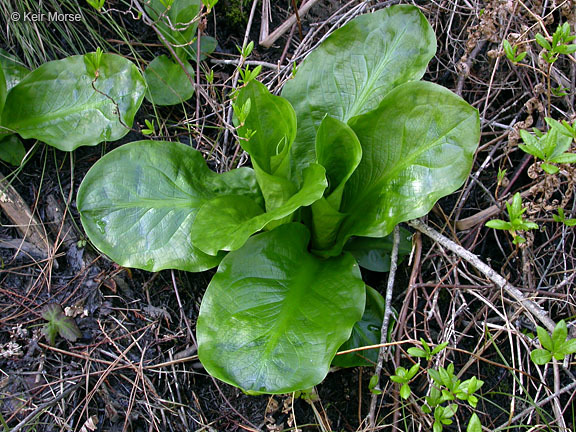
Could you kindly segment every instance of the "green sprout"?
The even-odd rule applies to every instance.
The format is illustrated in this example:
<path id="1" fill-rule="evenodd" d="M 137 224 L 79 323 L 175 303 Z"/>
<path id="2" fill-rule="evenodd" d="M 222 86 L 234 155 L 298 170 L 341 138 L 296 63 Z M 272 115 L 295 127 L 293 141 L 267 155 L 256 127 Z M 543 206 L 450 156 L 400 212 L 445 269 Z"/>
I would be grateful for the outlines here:
<path id="1" fill-rule="evenodd" d="M 513 198 L 512 203 L 506 203 L 507 210 L 510 221 L 509 222 L 499 219 L 495 219 L 487 222 L 486 226 L 490 228 L 507 231 L 512 235 L 514 244 L 517 245 L 526 241 L 521 235 L 517 234 L 518 231 L 526 231 L 540 228 L 537 224 L 533 222 L 525 221 L 522 215 L 527 210 L 522 207 L 522 201 L 520 193 L 516 193 Z"/>
<path id="2" fill-rule="evenodd" d="M 508 60 L 515 64 L 520 62 L 526 57 L 527 53 L 525 52 L 524 52 L 517 54 L 517 50 L 518 46 L 516 45 L 512 46 L 509 42 L 508 40 L 504 40 L 503 43 L 503 48 L 506 56 Z"/>
<path id="3" fill-rule="evenodd" d="M 407 399 L 411 393 L 411 389 L 409 383 L 412 379 L 417 373 L 420 367 L 420 363 L 416 363 L 408 370 L 403 367 L 397 367 L 395 371 L 395 375 L 390 376 L 390 380 L 397 383 L 401 384 L 400 395 L 403 399 Z"/>
<path id="4" fill-rule="evenodd" d="M 150 135 L 154 135 L 155 133 L 155 127 L 154 120 L 150 121 L 150 120 L 145 119 L 146 128 L 143 128 L 141 131 L 142 134 L 147 136 Z"/>
<path id="5" fill-rule="evenodd" d="M 574 138 L 575 131 L 566 121 L 565 124 L 549 118 L 545 118 L 546 122 L 550 126 L 550 130 L 544 134 L 537 129 L 533 129 L 534 136 L 525 130 L 520 130 L 520 135 L 525 144 L 519 144 L 519 148 L 525 152 L 543 161 L 542 168 L 547 174 L 555 174 L 560 170 L 554 163 L 576 163 L 576 154 L 568 152 Z"/>
<path id="6" fill-rule="evenodd" d="M 100 12 L 105 2 L 105 0 L 87 0 L 87 3 L 93 7 L 99 12 Z"/>
<path id="7" fill-rule="evenodd" d="M 433 356 L 437 354 L 443 350 L 448 346 L 448 342 L 446 342 L 439 344 L 434 348 L 432 349 L 424 339 L 420 338 L 420 341 L 422 345 L 422 348 L 416 347 L 410 347 L 407 351 L 411 356 L 416 357 L 424 358 L 429 362 Z"/>
<path id="8" fill-rule="evenodd" d="M 555 327 L 551 335 L 543 328 L 538 325 L 537 330 L 538 338 L 543 348 L 534 350 L 529 354 L 533 362 L 538 365 L 544 365 L 551 361 L 553 358 L 561 362 L 567 355 L 576 353 L 576 339 L 567 340 L 568 332 L 566 322 L 562 319 Z"/>
<path id="9" fill-rule="evenodd" d="M 547 63 L 551 64 L 555 62 L 561 54 L 571 54 L 576 52 L 576 44 L 570 44 L 576 37 L 571 35 L 570 34 L 570 24 L 567 22 L 562 25 L 558 26 L 552 37 L 552 42 L 548 41 L 542 34 L 538 33 L 535 37 L 536 41 L 544 50 L 542 56 Z"/>
<path id="10" fill-rule="evenodd" d="M 576 226 L 576 219 L 572 218 L 567 219 L 565 216 L 564 209 L 562 208 L 558 208 L 558 215 L 553 215 L 553 218 L 555 222 L 557 222 L 562 223 L 568 227 L 571 227 Z"/>

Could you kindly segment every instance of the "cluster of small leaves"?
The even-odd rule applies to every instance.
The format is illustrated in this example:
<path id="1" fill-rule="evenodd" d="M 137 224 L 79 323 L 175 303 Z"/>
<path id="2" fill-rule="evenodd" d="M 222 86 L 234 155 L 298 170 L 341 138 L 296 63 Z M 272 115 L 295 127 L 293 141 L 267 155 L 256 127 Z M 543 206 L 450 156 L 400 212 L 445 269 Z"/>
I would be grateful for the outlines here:
<path id="1" fill-rule="evenodd" d="M 525 130 L 520 130 L 520 135 L 525 144 L 519 144 L 519 147 L 525 152 L 543 161 L 542 165 L 542 169 L 549 174 L 556 174 L 560 169 L 552 163 L 576 163 L 576 154 L 568 152 L 576 133 L 575 128 L 565 121 L 562 123 L 550 118 L 545 118 L 550 130 L 545 134 L 537 129 L 533 129 L 534 136 Z"/>
<path id="2" fill-rule="evenodd" d="M 566 218 L 563 208 L 558 208 L 558 215 L 553 215 L 553 218 L 555 222 L 562 223 L 568 227 L 571 227 L 576 226 L 576 219 L 574 218 Z"/>
<path id="3" fill-rule="evenodd" d="M 482 386 L 484 382 L 474 377 L 462 382 L 454 373 L 454 364 L 450 363 L 447 368 L 428 369 L 427 373 L 433 380 L 429 395 L 425 397 L 425 404 L 421 406 L 422 412 L 434 415 L 433 432 L 441 432 L 444 426 L 452 424 L 455 415 L 458 409 L 458 404 L 452 402 L 457 400 L 466 401 L 472 408 L 476 408 L 479 399 L 475 394 Z M 420 369 L 420 364 L 416 363 L 409 369 L 402 367 L 396 368 L 395 374 L 390 377 L 391 381 L 401 384 L 400 395 L 403 399 L 408 399 L 412 393 L 410 384 Z M 423 347 L 412 347 L 407 350 L 412 357 L 423 358 L 430 362 L 434 355 L 438 354 L 447 347 L 448 343 L 438 344 L 435 348 L 431 348 L 424 340 L 420 339 Z M 476 413 L 473 413 L 467 427 L 467 432 L 480 432 L 482 428 L 480 420 Z"/>
<path id="4" fill-rule="evenodd" d="M 552 44 L 541 34 L 539 33 L 535 35 L 536 42 L 544 49 L 542 56 L 547 63 L 551 64 L 555 62 L 561 54 L 571 54 L 576 52 L 576 44 L 570 44 L 576 37 L 576 36 L 570 35 L 570 24 L 567 22 L 557 28 L 552 37 Z"/>
<path id="5" fill-rule="evenodd" d="M 42 331 L 50 345 L 55 345 L 56 336 L 59 335 L 63 338 L 71 342 L 74 342 L 83 335 L 82 334 L 73 318 L 66 316 L 62 308 L 59 304 L 48 304 L 42 311 L 41 315 L 47 322 L 42 329 Z"/>
<path id="6" fill-rule="evenodd" d="M 428 361 L 430 361 L 434 355 L 438 354 L 448 346 L 448 342 L 441 343 L 432 349 L 429 345 L 424 339 L 420 338 L 420 341 L 422 345 L 422 348 L 417 347 L 413 347 L 409 348 L 407 352 L 413 357 L 424 358 Z"/>
<path id="7" fill-rule="evenodd" d="M 562 319 L 555 327 L 551 335 L 542 327 L 538 326 L 537 329 L 538 338 L 543 348 L 533 350 L 530 355 L 533 362 L 538 365 L 543 365 L 551 361 L 553 358 L 559 361 L 561 361 L 568 355 L 576 353 L 576 339 L 567 340 L 568 332 L 566 322 Z"/>
<path id="8" fill-rule="evenodd" d="M 397 367 L 395 371 L 395 375 L 390 376 L 391 381 L 401 384 L 400 395 L 403 399 L 407 399 L 411 394 L 411 389 L 409 384 L 419 370 L 421 364 L 416 363 L 408 370 L 403 367 Z"/>
<path id="9" fill-rule="evenodd" d="M 505 54 L 509 61 L 510 61 L 515 64 L 520 62 L 526 57 L 527 53 L 528 52 L 523 52 L 518 54 L 517 51 L 518 46 L 516 45 L 512 46 L 508 40 L 504 40 L 503 43 L 503 47 Z"/>
<path id="10" fill-rule="evenodd" d="M 444 425 L 449 425 L 453 422 L 452 418 L 456 413 L 459 406 L 453 402 L 443 407 L 443 403 L 458 400 L 466 401 L 471 407 L 476 408 L 478 401 L 478 397 L 474 394 L 483 386 L 483 381 L 473 377 L 464 381 L 459 380 L 454 373 L 454 364 L 449 364 L 447 368 L 440 367 L 436 370 L 431 368 L 428 373 L 436 385 L 431 387 L 430 394 L 425 397 L 426 405 L 422 405 L 422 411 L 429 414 L 434 412 L 434 417 L 433 432 L 441 432 Z M 481 431 L 481 425 L 478 417 L 474 412 L 468 424 L 467 432 L 472 432 Z"/>
<path id="11" fill-rule="evenodd" d="M 522 236 L 517 233 L 519 231 L 526 231 L 539 228 L 538 224 L 524 220 L 523 213 L 527 210 L 522 207 L 522 200 L 520 194 L 516 193 L 513 198 L 512 203 L 506 203 L 507 211 L 510 222 L 499 219 L 495 219 L 487 222 L 486 226 L 490 228 L 507 231 L 513 236 L 513 243 L 517 245 L 526 241 Z"/>

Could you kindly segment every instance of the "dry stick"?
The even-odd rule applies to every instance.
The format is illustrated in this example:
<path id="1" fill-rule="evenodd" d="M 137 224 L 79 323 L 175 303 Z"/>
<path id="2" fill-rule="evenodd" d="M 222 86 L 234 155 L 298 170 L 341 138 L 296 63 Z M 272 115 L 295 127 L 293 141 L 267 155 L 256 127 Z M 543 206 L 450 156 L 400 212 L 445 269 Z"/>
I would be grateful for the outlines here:
<path id="1" fill-rule="evenodd" d="M 288 19 L 269 35 L 259 41 L 260 45 L 266 48 L 270 48 L 276 41 L 279 38 L 291 28 L 295 24 L 298 22 L 298 18 L 304 16 L 319 0 L 310 0 L 302 5 L 299 10 L 297 10 L 295 14 L 291 15 Z"/>
<path id="2" fill-rule="evenodd" d="M 398 248 L 400 239 L 399 234 L 399 227 L 398 225 L 394 228 L 393 245 L 391 256 L 391 262 L 389 275 L 387 283 L 385 303 L 385 310 L 381 332 L 381 338 L 380 342 L 382 345 L 379 351 L 378 358 L 375 370 L 375 376 L 377 376 L 379 380 L 385 355 L 389 320 L 390 319 L 393 288 L 398 261 Z M 378 395 L 374 392 L 371 397 L 370 409 L 368 416 L 368 422 L 369 430 L 374 430 L 376 421 L 375 416 Z M 379 381 L 376 389 L 380 389 Z"/>
<path id="3" fill-rule="evenodd" d="M 567 392 L 576 388 L 576 382 L 572 382 L 572 383 L 566 386 L 557 392 L 541 400 L 542 401 L 534 402 L 533 406 L 530 406 L 515 416 L 510 420 L 493 430 L 493 432 L 497 432 L 505 430 L 509 430 L 511 424 L 519 420 L 523 417 L 533 412 L 534 410 L 534 406 L 540 407 L 557 398 L 563 394 Z"/>
<path id="4" fill-rule="evenodd" d="M 78 388 L 80 384 L 73 384 L 67 388 L 59 395 L 53 399 L 41 405 L 40 405 L 14 427 L 15 428 L 10 429 L 10 432 L 16 432 L 25 427 L 29 427 L 28 423 L 34 419 L 38 415 L 48 408 L 54 405 L 67 396 L 74 390 Z"/>
<path id="5" fill-rule="evenodd" d="M 503 290 L 511 296 L 527 310 L 537 318 L 548 330 L 553 331 L 555 327 L 555 323 L 551 320 L 546 312 L 536 303 L 526 298 L 522 292 L 507 282 L 506 279 L 499 274 L 475 255 L 430 227 L 420 220 L 416 219 L 407 223 L 412 227 L 418 230 L 454 253 L 472 265 Z"/>

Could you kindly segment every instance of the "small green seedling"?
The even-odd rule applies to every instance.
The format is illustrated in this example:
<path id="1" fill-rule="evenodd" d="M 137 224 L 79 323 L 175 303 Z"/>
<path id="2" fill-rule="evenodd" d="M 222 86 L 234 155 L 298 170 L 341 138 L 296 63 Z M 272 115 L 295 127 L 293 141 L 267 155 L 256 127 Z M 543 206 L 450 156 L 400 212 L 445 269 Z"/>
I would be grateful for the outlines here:
<path id="1" fill-rule="evenodd" d="M 526 57 L 527 53 L 525 52 L 524 52 L 517 54 L 517 50 L 518 46 L 516 45 L 512 46 L 508 41 L 509 40 L 504 40 L 503 43 L 503 48 L 506 56 L 508 60 L 515 64 L 520 62 Z"/>
<path id="2" fill-rule="evenodd" d="M 567 355 L 576 353 L 576 339 L 567 340 L 568 332 L 566 322 L 562 319 L 555 327 L 555 328 L 551 335 L 543 328 L 538 325 L 537 330 L 538 338 L 543 348 L 534 350 L 529 354 L 533 362 L 538 365 L 544 365 L 551 361 L 553 358 L 561 362 Z"/>
<path id="3" fill-rule="evenodd" d="M 537 224 L 533 222 L 525 221 L 522 215 L 527 210 L 522 207 L 522 200 L 520 194 L 516 193 L 513 198 L 512 204 L 506 203 L 507 210 L 510 221 L 509 222 L 498 219 L 491 220 L 486 223 L 487 227 L 495 229 L 508 231 L 513 237 L 513 243 L 517 245 L 526 241 L 521 235 L 517 234 L 517 231 L 526 231 L 540 228 Z"/>
<path id="4" fill-rule="evenodd" d="M 247 59 L 251 54 L 253 50 L 254 46 L 254 42 L 250 41 L 248 44 L 242 47 L 237 46 L 237 48 L 240 54 L 243 59 Z"/>
<path id="5" fill-rule="evenodd" d="M 434 410 L 434 415 L 433 432 L 441 432 L 444 425 L 449 425 L 453 423 L 452 416 L 453 418 L 456 413 L 459 407 L 455 404 L 451 404 L 446 406 L 436 406 Z"/>
<path id="6" fill-rule="evenodd" d="M 105 1 L 106 0 L 87 0 L 87 3 L 93 7 L 94 7 L 99 13 L 104 5 Z"/>
<path id="7" fill-rule="evenodd" d="M 83 335 L 81 332 L 73 318 L 66 316 L 62 308 L 59 304 L 48 304 L 43 308 L 41 315 L 47 322 L 42 329 L 42 331 L 50 345 L 54 345 L 56 337 L 58 334 L 65 339 L 71 342 L 74 342 Z"/>
<path id="8" fill-rule="evenodd" d="M 258 76 L 262 69 L 261 65 L 257 66 L 252 70 L 251 71 L 248 65 L 245 70 L 240 69 L 240 80 L 239 78 L 240 83 L 245 84 L 246 84 L 253 80 Z"/>
<path id="9" fill-rule="evenodd" d="M 502 183 L 507 173 L 507 170 L 505 169 L 499 169 L 497 175 L 497 181 L 499 187 Z"/>
<path id="10" fill-rule="evenodd" d="M 420 341 L 422 345 L 422 348 L 416 347 L 412 347 L 407 350 L 408 354 L 409 354 L 413 357 L 424 358 L 428 361 L 430 361 L 434 355 L 438 354 L 448 346 L 448 342 L 446 342 L 439 344 L 434 348 L 432 349 L 424 339 L 420 338 Z"/>
<path id="11" fill-rule="evenodd" d="M 576 163 L 576 154 L 568 152 L 574 138 L 572 134 L 575 130 L 567 123 L 564 125 L 550 118 L 546 118 L 546 121 L 551 128 L 545 135 L 537 129 L 534 129 L 535 136 L 524 130 L 520 130 L 520 135 L 525 144 L 519 144 L 519 148 L 526 152 L 543 161 L 542 168 L 547 174 L 555 174 L 560 170 L 557 166 L 552 164 L 563 163 Z"/>
<path id="12" fill-rule="evenodd" d="M 378 395 L 382 394 L 382 391 L 378 388 L 379 384 L 379 379 L 378 375 L 373 375 L 370 380 L 369 383 L 369 391 L 373 394 Z"/>
<path id="13" fill-rule="evenodd" d="M 569 227 L 571 227 L 576 226 L 576 219 L 572 218 L 567 219 L 565 216 L 564 209 L 562 208 L 558 208 L 558 215 L 553 215 L 553 218 L 555 222 L 563 223 L 565 225 Z"/>
<path id="14" fill-rule="evenodd" d="M 154 135 L 155 133 L 155 127 L 154 120 L 150 121 L 150 120 L 145 119 L 146 128 L 143 128 L 141 131 L 142 134 L 147 136 L 150 135 Z"/>
<path id="15" fill-rule="evenodd" d="M 407 399 L 411 393 L 411 389 L 409 383 L 414 377 L 417 373 L 420 367 L 420 363 L 416 363 L 408 370 L 403 367 L 397 367 L 395 371 L 395 375 L 390 376 L 390 380 L 397 383 L 402 384 L 400 391 L 400 395 L 403 399 Z"/>
<path id="16" fill-rule="evenodd" d="M 539 33 L 535 35 L 536 42 L 544 49 L 542 56 L 547 63 L 551 64 L 555 62 L 561 54 L 571 54 L 576 52 L 576 44 L 570 44 L 576 37 L 571 35 L 570 34 L 570 24 L 567 22 L 559 26 L 552 36 L 552 44 L 541 34 Z"/>

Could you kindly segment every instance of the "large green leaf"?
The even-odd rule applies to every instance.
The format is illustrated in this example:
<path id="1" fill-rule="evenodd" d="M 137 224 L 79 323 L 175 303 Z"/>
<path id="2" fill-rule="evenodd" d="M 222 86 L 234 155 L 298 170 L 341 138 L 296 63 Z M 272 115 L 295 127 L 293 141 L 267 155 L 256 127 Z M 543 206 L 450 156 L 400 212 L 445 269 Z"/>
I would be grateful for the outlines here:
<path id="1" fill-rule="evenodd" d="M 324 168 L 316 164 L 312 164 L 304 170 L 304 178 L 302 188 L 279 207 L 266 212 L 250 198 L 245 196 L 222 196 L 209 201 L 200 208 L 191 232 L 192 243 L 205 253 L 214 255 L 220 250 L 236 250 L 243 246 L 250 236 L 267 226 L 270 222 L 281 220 L 290 216 L 301 207 L 309 205 L 320 199 L 327 185 Z"/>
<path id="2" fill-rule="evenodd" d="M 148 0 L 146 3 L 146 10 L 151 19 L 156 21 L 156 27 L 159 31 L 173 47 L 176 53 L 182 60 L 195 59 L 195 51 L 196 43 L 194 42 L 198 25 L 197 17 L 202 4 L 201 0 L 175 0 L 169 8 L 163 5 L 161 0 Z"/>
<path id="3" fill-rule="evenodd" d="M 309 388 L 321 382 L 328 372 L 332 360 L 338 347 L 349 338 L 354 323 L 361 318 L 365 299 L 364 284 L 354 260 L 349 254 L 325 260 L 314 256 L 307 251 L 309 233 L 303 225 L 287 224 L 252 238 L 239 250 L 232 252 L 225 257 L 207 290 L 201 305 L 197 326 L 198 354 L 207 371 L 223 381 L 240 387 L 249 392 L 282 393 Z"/>
<path id="4" fill-rule="evenodd" d="M 191 228 L 198 210 L 205 202 L 221 195 L 245 195 L 256 201 L 261 200 L 253 171 L 247 167 L 220 174 L 216 174 L 210 170 L 199 152 L 183 144 L 166 142 L 140 141 L 124 145 L 104 156 L 90 169 L 79 188 L 77 200 L 82 222 L 88 236 L 96 247 L 120 265 L 154 271 L 170 268 L 192 271 L 200 271 L 216 266 L 221 258 L 204 254 L 193 245 L 190 236 Z"/>
<path id="5" fill-rule="evenodd" d="M 387 95 L 377 109 L 352 120 L 350 124 L 358 137 L 363 149 L 362 161 L 346 185 L 341 211 L 348 214 L 339 231 L 339 241 L 334 253 L 338 253 L 344 242 L 353 235 L 376 237 L 387 236 L 398 223 L 420 217 L 428 213 L 438 199 L 453 192 L 463 184 L 470 171 L 480 132 L 478 112 L 461 98 L 443 87 L 428 82 L 412 82 L 397 87 Z"/>
<path id="6" fill-rule="evenodd" d="M 104 141 L 118 140 L 127 134 L 144 96 L 145 82 L 136 66 L 125 58 L 111 54 L 103 54 L 97 79 L 84 56 L 74 56 L 46 63 L 26 76 L 9 92 L 2 120 L 4 126 L 18 133 L 24 138 L 34 138 L 40 140 L 61 150 L 71 151 L 80 146 L 92 146 Z"/>
<path id="7" fill-rule="evenodd" d="M 18 58 L 12 55 L 6 51 L 0 48 L 0 64 L 4 72 L 6 83 L 7 89 L 8 91 L 21 81 L 21 80 L 31 72 L 27 69 Z"/>
<path id="8" fill-rule="evenodd" d="M 146 98 L 156 105 L 165 106 L 173 105 L 181 103 L 192 97 L 194 93 L 194 88 L 189 78 L 180 65 L 171 60 L 168 56 L 162 55 L 153 60 L 149 65 L 144 74 L 148 87 L 146 94 Z M 186 62 L 185 64 L 189 77 L 195 77 L 193 66 Z"/>
<path id="9" fill-rule="evenodd" d="M 390 270 L 391 254 L 393 247 L 393 233 L 387 236 L 379 238 L 365 237 L 354 237 L 347 242 L 344 248 L 345 251 L 349 252 L 354 256 L 361 267 L 371 271 L 380 272 L 387 272 Z M 398 261 L 399 263 L 412 252 L 412 233 L 400 226 L 400 239 L 398 247 Z"/>
<path id="10" fill-rule="evenodd" d="M 384 316 L 385 306 L 385 301 L 381 294 L 369 286 L 366 286 L 366 303 L 362 319 L 355 324 L 350 338 L 339 348 L 339 351 L 346 351 L 352 349 L 381 344 L 381 330 Z M 335 356 L 332 362 L 334 366 L 344 367 L 367 366 L 372 366 L 376 364 L 379 350 L 377 347 L 372 349 L 359 351 Z"/>
<path id="11" fill-rule="evenodd" d="M 26 154 L 26 150 L 23 144 L 16 134 L 4 136 L 0 135 L 0 159 L 10 164 L 15 166 L 19 166 L 24 158 Z"/>
<path id="12" fill-rule="evenodd" d="M 2 113 L 5 103 L 7 96 L 7 88 L 5 75 L 3 69 L 3 67 L 0 63 L 0 115 L 1 117 Z"/>
<path id="13" fill-rule="evenodd" d="M 287 82 L 281 94 L 292 103 L 297 114 L 298 124 L 298 134 L 292 149 L 294 166 L 299 174 L 303 167 L 314 161 L 314 140 L 318 128 L 326 113 L 346 123 L 351 118 L 374 109 L 388 92 L 400 84 L 421 78 L 436 49 L 436 40 L 432 28 L 416 7 L 408 5 L 398 5 L 358 17 L 331 35 L 316 49 L 310 54 L 298 69 L 295 78 Z"/>

